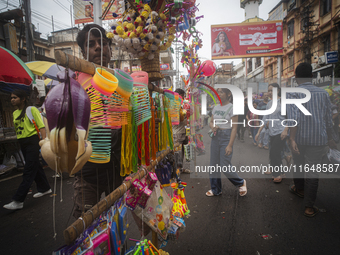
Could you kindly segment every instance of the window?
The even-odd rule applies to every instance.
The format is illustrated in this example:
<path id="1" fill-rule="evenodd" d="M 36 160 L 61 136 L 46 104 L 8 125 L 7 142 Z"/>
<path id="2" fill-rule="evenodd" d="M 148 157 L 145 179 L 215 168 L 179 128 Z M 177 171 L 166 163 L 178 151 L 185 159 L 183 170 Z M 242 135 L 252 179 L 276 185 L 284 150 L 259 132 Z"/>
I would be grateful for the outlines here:
<path id="1" fill-rule="evenodd" d="M 37 46 L 35 46 L 34 49 L 36 54 L 41 55 L 45 55 L 45 49 Z"/>
<path id="2" fill-rule="evenodd" d="M 325 53 L 331 51 L 331 47 L 330 34 L 326 36 L 325 36 L 323 41 L 324 43 L 324 51 Z"/>
<path id="3" fill-rule="evenodd" d="M 331 4 L 332 0 L 321 0 L 320 3 L 320 15 L 323 16 L 331 11 Z"/>
<path id="4" fill-rule="evenodd" d="M 289 62 L 288 60 L 289 64 L 288 69 L 289 71 L 293 71 L 294 69 L 294 54 L 293 53 L 289 55 L 288 58 Z"/>
<path id="5" fill-rule="evenodd" d="M 255 68 L 257 68 L 261 66 L 261 57 L 257 57 L 255 63 Z"/>
<path id="6" fill-rule="evenodd" d="M 73 54 L 73 50 L 70 48 L 66 48 L 62 49 L 63 52 L 67 54 L 72 55 Z"/>
<path id="7" fill-rule="evenodd" d="M 288 39 L 293 36 L 294 36 L 294 19 L 293 19 L 289 21 L 287 25 L 288 30 L 287 33 Z"/>
<path id="8" fill-rule="evenodd" d="M 247 71 L 248 73 L 252 72 L 252 59 L 250 58 L 247 62 L 248 67 L 247 65 Z"/>

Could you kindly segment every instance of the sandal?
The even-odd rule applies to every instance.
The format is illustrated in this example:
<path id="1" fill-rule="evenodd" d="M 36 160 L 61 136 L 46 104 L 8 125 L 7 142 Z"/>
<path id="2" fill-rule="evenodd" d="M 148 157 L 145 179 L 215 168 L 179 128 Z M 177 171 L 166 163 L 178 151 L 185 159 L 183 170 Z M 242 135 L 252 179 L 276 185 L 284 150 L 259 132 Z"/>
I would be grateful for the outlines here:
<path id="1" fill-rule="evenodd" d="M 314 217 L 317 213 L 318 215 L 319 210 L 316 206 L 312 206 L 314 207 L 311 209 L 313 209 L 313 213 L 312 214 L 308 214 L 305 212 L 304 211 L 304 216 L 309 217 Z"/>
<path id="2" fill-rule="evenodd" d="M 188 169 L 182 169 L 181 173 L 182 172 L 183 173 L 190 174 L 192 172 Z"/>
<path id="3" fill-rule="evenodd" d="M 212 190 L 208 190 L 210 191 L 206 192 L 206 196 L 210 197 L 217 196 L 221 195 L 222 193 L 222 192 L 217 195 L 213 194 Z"/>
<path id="4" fill-rule="evenodd" d="M 243 185 L 239 187 L 239 195 L 241 196 L 245 196 L 247 194 L 247 190 L 246 181 L 245 179 Z"/>
<path id="5" fill-rule="evenodd" d="M 270 148 L 267 146 L 262 147 L 266 150 L 268 150 Z"/>
<path id="6" fill-rule="evenodd" d="M 281 183 L 283 178 L 284 177 L 280 175 L 276 177 L 273 177 L 273 182 L 276 183 Z"/>
<path id="7" fill-rule="evenodd" d="M 297 191 L 297 190 L 294 184 L 290 186 L 290 192 L 291 192 L 301 198 L 304 198 L 304 194 L 301 193 Z"/>
<path id="8" fill-rule="evenodd" d="M 258 144 L 259 149 L 260 148 L 263 148 L 263 145 L 262 144 Z"/>

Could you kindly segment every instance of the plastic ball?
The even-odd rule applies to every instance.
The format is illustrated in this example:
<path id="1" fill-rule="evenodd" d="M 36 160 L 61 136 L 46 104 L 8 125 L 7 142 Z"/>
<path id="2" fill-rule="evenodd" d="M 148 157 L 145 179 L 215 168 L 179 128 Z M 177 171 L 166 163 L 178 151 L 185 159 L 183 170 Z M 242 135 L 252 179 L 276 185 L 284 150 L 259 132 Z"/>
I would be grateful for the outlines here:
<path id="1" fill-rule="evenodd" d="M 216 71 L 216 65 L 213 61 L 209 60 L 207 60 L 203 62 L 200 68 L 200 72 L 201 72 L 203 76 L 208 76 L 206 77 L 213 75 Z"/>

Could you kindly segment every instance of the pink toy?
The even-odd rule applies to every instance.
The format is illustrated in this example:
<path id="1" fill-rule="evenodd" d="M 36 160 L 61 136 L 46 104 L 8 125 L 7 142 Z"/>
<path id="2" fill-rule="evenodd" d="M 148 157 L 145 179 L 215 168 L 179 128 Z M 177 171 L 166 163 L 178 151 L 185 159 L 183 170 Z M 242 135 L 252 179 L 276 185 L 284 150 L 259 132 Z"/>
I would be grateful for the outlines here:
<path id="1" fill-rule="evenodd" d="M 136 83 L 142 83 L 147 85 L 149 80 L 148 77 L 148 73 L 143 71 L 139 71 L 137 72 L 133 72 L 131 75 L 132 79 L 133 77 L 133 82 Z"/>
<path id="2" fill-rule="evenodd" d="M 143 191 L 143 193 L 141 197 L 138 202 L 139 205 L 144 209 L 145 209 L 146 204 L 148 200 L 152 193 L 152 191 L 146 187 L 145 187 Z"/>
<path id="3" fill-rule="evenodd" d="M 137 179 L 135 180 L 134 180 L 130 189 L 127 193 L 126 202 L 126 207 L 127 205 L 130 209 L 134 210 L 137 204 L 139 199 L 141 198 L 143 191 L 145 187 L 142 182 Z"/>
<path id="4" fill-rule="evenodd" d="M 157 176 L 154 172 L 149 172 L 146 177 L 145 180 L 145 184 L 148 188 L 149 190 L 153 191 L 154 187 L 157 182 L 158 181 Z"/>

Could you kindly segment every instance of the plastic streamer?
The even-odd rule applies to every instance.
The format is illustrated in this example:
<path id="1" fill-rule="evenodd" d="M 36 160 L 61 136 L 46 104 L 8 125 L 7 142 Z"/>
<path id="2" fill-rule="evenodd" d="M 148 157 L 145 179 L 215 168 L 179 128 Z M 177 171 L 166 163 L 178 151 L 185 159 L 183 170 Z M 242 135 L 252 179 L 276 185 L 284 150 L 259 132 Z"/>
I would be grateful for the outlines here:
<path id="1" fill-rule="evenodd" d="M 152 112 L 151 127 L 150 137 L 152 152 L 152 160 L 156 160 L 156 144 L 157 138 L 155 126 L 155 120 L 156 116 L 155 111 L 155 106 L 154 106 L 152 98 L 150 98 L 152 107 L 151 108 Z"/>
<path id="2" fill-rule="evenodd" d="M 212 94 L 207 90 L 203 88 L 198 88 L 198 89 L 203 91 L 210 95 L 210 96 L 213 100 L 216 106 L 216 101 Z"/>
<path id="3" fill-rule="evenodd" d="M 203 85 L 207 87 L 212 91 L 213 91 L 213 92 L 217 97 L 219 99 L 221 106 L 222 104 L 221 100 L 217 92 L 214 88 L 207 84 L 202 82 L 196 82 L 199 84 Z"/>
<path id="4" fill-rule="evenodd" d="M 137 128 L 137 145 L 138 157 L 139 161 L 142 161 L 141 149 L 143 145 L 142 144 L 142 134 L 141 136 L 142 130 L 142 125 L 138 125 Z"/>
<path id="5" fill-rule="evenodd" d="M 149 121 L 145 121 L 147 122 L 144 122 L 144 131 L 145 147 L 144 145 L 145 151 L 145 165 L 149 166 L 150 164 L 150 156 L 149 147 L 150 149 L 149 144 Z"/>
<path id="6" fill-rule="evenodd" d="M 132 170 L 133 172 L 137 172 L 138 159 L 137 144 L 137 136 L 136 138 L 137 130 L 137 126 L 135 120 L 134 113 L 132 110 L 132 115 L 131 119 L 132 125 Z"/>
<path id="7" fill-rule="evenodd" d="M 121 154 L 121 162 L 120 175 L 123 176 L 128 175 L 131 173 L 132 169 L 132 150 L 133 146 L 131 146 L 132 138 L 132 123 L 131 112 L 129 112 L 127 117 L 128 121 L 128 124 L 122 126 L 122 133 Z"/>
<path id="8" fill-rule="evenodd" d="M 141 132 L 140 136 L 142 140 L 141 143 L 141 165 L 145 165 L 145 145 L 146 147 L 145 142 L 144 127 L 144 125 L 143 124 L 145 123 L 144 121 L 144 123 L 139 126 L 141 126 Z"/>
<path id="9" fill-rule="evenodd" d="M 172 133 L 172 129 L 170 123 L 170 112 L 166 110 L 168 109 L 166 107 L 165 109 L 165 119 L 167 135 L 166 135 L 170 149 L 173 150 L 173 144 Z"/>

